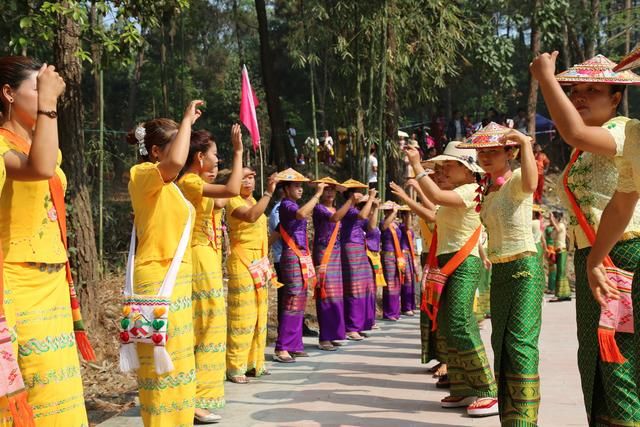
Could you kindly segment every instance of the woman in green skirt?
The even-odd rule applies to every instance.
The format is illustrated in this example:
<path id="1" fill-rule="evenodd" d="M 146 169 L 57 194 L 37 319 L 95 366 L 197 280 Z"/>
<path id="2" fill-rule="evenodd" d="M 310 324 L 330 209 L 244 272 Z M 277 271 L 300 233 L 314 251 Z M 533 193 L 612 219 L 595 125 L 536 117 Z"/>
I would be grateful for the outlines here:
<path id="1" fill-rule="evenodd" d="M 613 425 L 640 425 L 640 401 L 634 372 L 638 369 L 634 343 L 634 334 L 615 334 L 615 340 L 622 354 L 628 361 L 621 363 L 604 362 L 599 355 L 598 330 L 601 308 L 589 291 L 587 260 L 593 244 L 578 224 L 576 212 L 585 217 L 588 226 L 599 231 L 598 236 L 604 235 L 600 222 L 606 206 L 608 211 L 613 210 L 619 232 L 609 234 L 605 238 L 612 242 L 607 251 L 617 267 L 633 271 L 640 260 L 640 211 L 635 206 L 636 198 L 625 185 L 620 192 L 615 193 L 619 175 L 616 166 L 626 149 L 626 129 L 629 118 L 617 116 L 617 110 L 626 84 L 640 83 L 640 78 L 632 73 L 616 73 L 612 71 L 614 63 L 599 55 L 554 77 L 557 52 L 538 56 L 531 65 L 532 75 L 539 81 L 546 104 L 560 134 L 565 142 L 574 148 L 570 163 L 563 174 L 563 200 L 570 213 L 569 243 L 576 246 L 574 260 L 576 279 L 576 312 L 578 343 L 578 362 L 587 417 L 590 426 Z M 571 192 L 580 210 L 575 212 L 565 192 Z M 568 97 L 562 89 L 560 83 L 571 85 Z M 593 255 L 594 261 L 598 261 L 599 253 Z"/>
<path id="2" fill-rule="evenodd" d="M 539 359 L 538 340 L 540 332 L 544 281 L 543 272 L 537 256 L 537 250 L 532 231 L 532 216 L 533 194 L 537 186 L 537 170 L 530 138 L 517 131 L 503 127 L 492 122 L 475 134 L 459 147 L 477 149 L 479 164 L 487 172 L 479 187 L 480 201 L 479 208 L 482 221 L 488 232 L 488 256 L 492 264 L 491 294 L 492 344 L 495 359 L 494 366 L 498 388 L 499 410 L 502 426 L 536 426 L 540 400 L 538 366 Z M 517 153 L 519 147 L 521 152 L 521 169 L 511 170 L 510 162 Z"/>
<path id="3" fill-rule="evenodd" d="M 567 275 L 567 247 L 566 242 L 567 230 L 563 220 L 563 213 L 559 211 L 554 211 L 550 216 L 550 220 L 553 227 L 553 232 L 556 266 L 555 297 L 549 301 L 551 302 L 571 301 L 571 291 Z"/>
<path id="4" fill-rule="evenodd" d="M 476 208 L 477 185 L 475 174 L 482 172 L 473 154 L 455 147 L 459 142 L 454 141 L 448 144 L 443 154 L 432 159 L 432 162 L 442 164 L 444 172 L 454 189 L 445 191 L 438 187 L 421 165 L 419 152 L 414 148 L 406 149 L 407 155 L 416 174 L 416 179 L 428 198 L 439 206 L 436 213 L 437 265 L 441 270 L 454 258 L 463 258 L 447 279 L 441 294 L 442 315 L 438 317 L 447 341 L 448 365 L 448 375 L 450 383 L 450 395 L 441 400 L 441 406 L 445 408 L 466 407 L 468 415 L 477 416 L 496 415 L 498 407 L 496 384 L 473 313 L 474 299 L 482 266 L 478 250 L 478 244 L 481 228 L 480 218 Z"/>

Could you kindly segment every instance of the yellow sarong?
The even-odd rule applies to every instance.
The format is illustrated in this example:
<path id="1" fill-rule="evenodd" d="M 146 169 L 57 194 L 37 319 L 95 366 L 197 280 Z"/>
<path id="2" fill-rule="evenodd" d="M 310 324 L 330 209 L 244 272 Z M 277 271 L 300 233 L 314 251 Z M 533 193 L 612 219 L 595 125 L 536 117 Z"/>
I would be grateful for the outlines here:
<path id="1" fill-rule="evenodd" d="M 257 290 L 249 271 L 233 250 L 227 260 L 228 276 L 228 323 L 227 346 L 227 377 L 244 375 L 255 368 L 255 375 L 259 376 L 264 372 L 264 368 L 267 328 L 268 292 L 266 285 Z M 260 249 L 243 249 L 243 255 L 251 262 L 262 258 L 264 252 Z"/>
<path id="2" fill-rule="evenodd" d="M 219 250 L 214 250 L 212 246 L 197 245 L 192 247 L 193 277 L 193 291 L 192 295 L 195 349 L 196 380 L 197 384 L 196 395 L 196 407 L 202 409 L 216 409 L 221 408 L 225 405 L 224 392 L 224 382 L 226 378 L 226 333 L 227 324 L 221 260 L 221 254 Z"/>
<path id="3" fill-rule="evenodd" d="M 194 341 L 192 317 L 192 264 L 182 262 L 173 291 L 168 321 L 168 339 L 166 348 L 170 355 L 174 366 L 174 371 L 160 376 L 156 374 L 153 356 L 153 345 L 136 344 L 141 366 L 138 371 L 138 383 L 141 413 L 145 427 L 170 427 L 193 426 L 195 406 L 196 377 L 193 347 Z M 172 260 L 137 263 L 134 272 L 134 292 L 138 295 L 157 295 L 157 294 Z"/>
<path id="4" fill-rule="evenodd" d="M 5 288 L 5 308 L 8 324 L 14 328 L 17 339 L 14 343 L 18 360 L 28 394 L 28 401 L 33 409 L 36 425 L 44 427 L 57 426 L 74 427 L 89 426 L 85 409 L 79 362 L 73 329 L 72 315 L 69 303 L 69 292 L 64 265 L 58 265 L 15 263 L 4 263 Z M 0 411 L 0 426 L 12 426 L 13 422 L 8 414 L 6 400 L 0 404 L 6 410 Z"/>

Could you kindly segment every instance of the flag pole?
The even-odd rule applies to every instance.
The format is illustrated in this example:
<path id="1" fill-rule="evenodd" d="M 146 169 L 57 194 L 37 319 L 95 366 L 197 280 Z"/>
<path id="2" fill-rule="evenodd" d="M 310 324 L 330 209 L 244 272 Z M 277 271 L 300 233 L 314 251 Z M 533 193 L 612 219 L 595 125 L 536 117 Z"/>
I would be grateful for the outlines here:
<path id="1" fill-rule="evenodd" d="M 260 169 L 261 183 L 260 181 L 261 189 L 261 194 L 264 194 L 264 170 L 263 165 L 264 161 L 263 160 L 262 143 L 258 144 L 260 163 Z"/>

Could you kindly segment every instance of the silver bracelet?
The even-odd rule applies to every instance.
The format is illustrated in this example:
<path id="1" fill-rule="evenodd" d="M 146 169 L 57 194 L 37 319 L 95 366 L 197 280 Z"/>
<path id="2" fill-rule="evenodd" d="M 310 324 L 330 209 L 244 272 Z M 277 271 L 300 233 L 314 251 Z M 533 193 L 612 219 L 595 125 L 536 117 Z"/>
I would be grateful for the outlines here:
<path id="1" fill-rule="evenodd" d="M 418 181 L 422 178 L 428 175 L 428 172 L 425 170 L 417 175 L 414 179 L 417 181 Z"/>
<path id="2" fill-rule="evenodd" d="M 272 198 L 273 194 L 271 192 L 267 191 L 266 190 L 263 194 L 263 197 L 267 196 L 266 197 Z"/>

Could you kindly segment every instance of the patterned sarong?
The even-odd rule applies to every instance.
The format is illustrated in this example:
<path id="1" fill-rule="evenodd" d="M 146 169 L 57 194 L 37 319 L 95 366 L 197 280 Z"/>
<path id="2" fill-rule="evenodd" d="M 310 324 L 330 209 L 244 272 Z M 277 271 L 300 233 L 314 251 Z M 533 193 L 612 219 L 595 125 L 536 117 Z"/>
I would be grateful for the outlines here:
<path id="1" fill-rule="evenodd" d="M 341 250 L 340 245 L 336 244 L 333 249 L 326 270 L 325 283 L 324 285 L 326 297 L 322 299 L 319 295 L 316 299 L 316 310 L 318 318 L 319 328 L 319 341 L 326 341 L 341 340 L 345 339 L 345 331 L 344 308 L 342 267 Z M 313 254 L 315 266 L 319 265 L 326 250 L 326 247 L 315 247 Z"/>
<path id="2" fill-rule="evenodd" d="M 400 280 L 400 276 L 397 265 L 396 254 L 392 251 L 382 251 L 381 256 L 384 276 L 387 286 L 383 288 L 383 317 L 389 319 L 396 319 L 400 317 L 400 294 L 402 284 Z"/>
<path id="3" fill-rule="evenodd" d="M 345 306 L 344 308 L 346 332 L 358 332 L 371 329 L 373 325 L 372 320 L 368 314 L 368 308 L 372 290 L 375 293 L 375 283 L 364 243 L 347 243 L 342 245 L 342 262 Z"/>
<path id="4" fill-rule="evenodd" d="M 498 390 L 500 417 L 503 426 L 536 426 L 540 401 L 540 383 L 538 370 L 539 356 L 538 342 L 541 324 L 541 308 L 543 297 L 544 277 L 536 255 L 531 255 L 511 262 L 494 264 L 492 270 L 491 297 L 492 331 L 491 339 L 495 360 L 494 366 Z"/>
<path id="5" fill-rule="evenodd" d="M 575 251 L 574 261 L 576 277 L 576 314 L 578 341 L 578 363 L 586 412 L 591 426 L 608 425 L 640 425 L 640 372 L 635 368 L 640 361 L 638 353 L 638 336 L 640 316 L 635 316 L 635 334 L 616 334 L 615 339 L 621 352 L 629 361 L 622 363 L 605 363 L 600 360 L 597 332 L 601 311 L 600 307 L 593 298 L 590 290 L 586 273 L 586 261 L 591 248 L 586 248 Z M 637 267 L 640 262 L 640 239 L 633 239 L 617 243 L 610 254 L 615 266 L 635 272 L 632 294 L 635 313 L 640 313 L 640 278 Z M 638 378 L 634 379 L 634 370 Z"/>
<path id="6" fill-rule="evenodd" d="M 495 397 L 497 393 L 497 388 L 473 312 L 473 303 L 480 272 L 483 268 L 480 258 L 473 256 L 468 256 L 448 279 L 441 300 L 441 306 L 445 309 L 439 317 L 441 322 L 440 326 L 445 332 L 447 344 L 448 362 L 448 373 L 451 384 L 451 396 L 460 396 Z M 445 265 L 455 254 L 445 254 L 438 256 L 438 265 Z"/>
<path id="7" fill-rule="evenodd" d="M 282 255 L 279 266 L 279 280 L 284 286 L 280 288 L 278 295 L 280 307 L 278 330 L 278 335 L 275 347 L 275 351 L 303 352 L 304 348 L 302 338 L 304 316 L 307 300 L 307 290 L 304 286 L 304 282 L 302 274 L 302 269 L 299 259 L 287 245 L 283 245 Z"/>
<path id="8" fill-rule="evenodd" d="M 562 299 L 569 299 L 571 296 L 571 291 L 568 279 L 566 270 L 567 264 L 567 250 L 560 250 L 556 252 L 556 264 L 557 268 L 556 273 L 556 279 L 555 294 L 557 298 Z"/>

